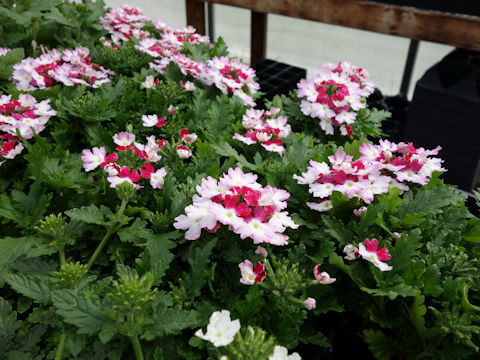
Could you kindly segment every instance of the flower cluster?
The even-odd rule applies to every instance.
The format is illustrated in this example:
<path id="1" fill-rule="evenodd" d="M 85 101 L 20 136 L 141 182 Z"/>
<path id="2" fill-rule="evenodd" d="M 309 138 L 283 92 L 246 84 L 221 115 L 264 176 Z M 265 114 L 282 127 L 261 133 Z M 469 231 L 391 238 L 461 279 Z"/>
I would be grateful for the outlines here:
<path id="1" fill-rule="evenodd" d="M 233 138 L 243 142 L 248 145 L 256 143 L 260 143 L 267 151 L 276 152 L 281 155 L 282 155 L 285 150 L 282 144 L 282 139 L 286 137 L 290 134 L 291 128 L 287 123 L 287 118 L 281 116 L 277 116 L 280 110 L 281 109 L 273 107 L 268 111 L 262 110 L 248 109 L 243 117 L 242 122 L 244 128 L 248 130 L 245 135 L 235 134 Z"/>
<path id="2" fill-rule="evenodd" d="M 19 90 L 31 91 L 48 88 L 52 87 L 56 82 L 61 83 L 67 86 L 84 85 L 88 87 L 96 88 L 105 83 L 110 81 L 109 76 L 114 73 L 105 69 L 99 65 L 90 62 L 89 49 L 82 47 L 78 47 L 73 50 L 64 50 L 63 53 L 53 49 L 37 58 L 27 57 L 14 66 L 14 71 L 12 77 L 13 82 Z"/>
<path id="3" fill-rule="evenodd" d="M 2 134 L 0 137 L 0 148 L 1 152 L 0 157 L 0 166 L 5 162 L 5 159 L 12 159 L 22 152 L 24 147 L 20 142 L 20 137 L 9 134 Z"/>
<path id="4" fill-rule="evenodd" d="M 301 80 L 298 85 L 297 96 L 303 99 L 301 102 L 301 111 L 307 116 L 320 119 L 320 126 L 326 134 L 334 134 L 334 127 L 341 127 L 342 131 L 341 133 L 345 135 L 351 135 L 351 129 L 350 125 L 354 123 L 357 115 L 356 112 L 366 106 L 363 100 L 373 92 L 374 88 L 373 84 L 368 80 L 368 74 L 364 69 L 355 67 L 347 62 L 339 62 L 339 65 L 329 64 L 325 64 L 321 69 L 317 71 L 314 77 L 305 80 Z"/>
<path id="5" fill-rule="evenodd" d="M 134 38 L 139 39 L 143 39 L 149 36 L 149 32 L 142 30 L 145 24 L 149 19 L 143 15 L 143 11 L 138 7 L 137 7 L 124 4 L 116 6 L 100 18 L 100 23 L 103 27 L 106 30 L 110 33 L 112 41 L 103 39 L 104 45 L 114 48 L 119 46 L 124 41 L 128 41 Z"/>
<path id="6" fill-rule="evenodd" d="M 113 136 L 117 152 L 112 153 L 107 155 L 106 151 L 104 147 L 83 150 L 82 155 L 83 164 L 85 171 L 89 172 L 95 169 L 99 166 L 110 176 L 106 179 L 110 182 L 110 187 L 115 188 L 119 183 L 128 182 L 138 189 L 143 187 L 136 183 L 144 179 L 149 180 L 150 184 L 153 188 L 158 189 L 163 187 L 166 171 L 164 167 L 155 169 L 152 163 L 157 163 L 162 157 L 158 153 L 161 147 L 165 145 L 165 140 L 160 141 L 156 141 L 153 135 L 147 138 L 147 143 L 146 145 L 135 142 L 135 135 L 127 132 L 121 132 Z"/>
<path id="7" fill-rule="evenodd" d="M 371 203 L 375 195 L 388 192 L 390 188 L 395 187 L 406 191 L 408 187 L 404 182 L 414 182 L 422 185 L 426 184 L 434 171 L 446 171 L 441 166 L 442 159 L 432 158 L 428 156 L 438 154 L 439 147 L 433 150 L 415 149 L 413 145 L 403 143 L 395 144 L 385 140 L 380 140 L 380 145 L 374 145 L 366 143 L 362 144 L 359 149 L 362 156 L 356 161 L 349 155 L 342 151 L 328 157 L 330 165 L 324 162 L 320 163 L 312 160 L 307 170 L 302 176 L 294 175 L 299 184 L 308 184 L 310 193 L 316 198 L 324 199 L 317 203 L 306 203 L 311 208 L 318 211 L 328 211 L 331 207 L 331 203 L 328 199 L 333 191 L 338 191 L 350 198 L 357 198 L 366 203 Z M 359 217 L 364 210 L 358 209 L 355 213 Z"/>
<path id="8" fill-rule="evenodd" d="M 362 156 L 359 160 L 375 163 L 382 172 L 387 173 L 398 183 L 407 181 L 424 185 L 428 183 L 429 179 L 435 171 L 447 171 L 440 165 L 443 161 L 439 158 L 429 157 L 433 155 L 437 155 L 441 147 L 439 146 L 432 150 L 426 150 L 423 148 L 416 149 L 412 143 L 393 143 L 387 140 L 380 140 L 378 145 L 364 143 L 359 149 Z"/>
<path id="9" fill-rule="evenodd" d="M 45 100 L 38 103 L 32 95 L 26 94 L 19 94 L 18 100 L 14 99 L 12 101 L 12 95 L 4 95 L 0 96 L 0 130 L 12 135 L 17 135 L 17 131 L 23 139 L 29 139 L 44 130 L 46 124 L 51 116 L 55 116 L 56 112 L 52 110 L 49 104 L 50 100 Z"/>
<path id="10" fill-rule="evenodd" d="M 193 204 L 185 208 L 185 213 L 175 218 L 174 228 L 187 230 L 185 237 L 189 240 L 194 240 L 200 237 L 202 229 L 213 233 L 223 224 L 243 239 L 249 237 L 253 239 L 255 244 L 262 243 L 269 243 L 275 245 L 288 245 L 288 236 L 282 234 L 288 226 L 294 229 L 298 228 L 286 211 L 281 211 L 287 207 L 285 200 L 291 195 L 286 191 L 268 186 L 264 187 L 256 182 L 257 176 L 251 173 L 244 174 L 240 168 L 231 169 L 218 181 L 211 177 L 202 180 L 202 184 L 197 186 L 198 195 L 194 195 Z"/>
<path id="11" fill-rule="evenodd" d="M 344 247 L 343 252 L 347 255 L 343 257 L 348 260 L 355 260 L 361 257 L 365 260 L 370 262 L 382 271 L 388 271 L 392 270 L 392 267 L 382 261 L 387 261 L 391 259 L 391 255 L 388 253 L 388 248 L 382 248 L 378 249 L 379 244 L 378 240 L 374 238 L 370 240 L 368 238 L 364 240 L 365 244 L 361 242 L 359 244 L 359 249 L 350 244 Z"/>
<path id="12" fill-rule="evenodd" d="M 260 87 L 258 83 L 254 80 L 255 74 L 255 70 L 244 64 L 238 59 L 232 59 L 225 56 L 220 57 L 215 57 L 212 59 L 207 61 L 207 65 L 203 70 L 201 77 L 201 81 L 208 85 L 215 85 L 223 94 L 232 94 L 240 98 L 245 106 L 256 106 L 251 95 L 252 95 L 258 91 Z"/>

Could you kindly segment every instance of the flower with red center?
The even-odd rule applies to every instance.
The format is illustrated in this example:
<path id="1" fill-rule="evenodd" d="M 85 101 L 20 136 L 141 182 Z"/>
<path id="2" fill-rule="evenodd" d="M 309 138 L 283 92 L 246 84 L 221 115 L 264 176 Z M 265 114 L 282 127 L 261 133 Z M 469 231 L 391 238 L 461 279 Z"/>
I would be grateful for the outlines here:
<path id="1" fill-rule="evenodd" d="M 189 133 L 189 130 L 186 128 L 182 128 L 184 129 L 180 130 L 179 135 L 182 140 L 183 141 L 188 144 L 190 144 L 194 143 L 197 139 L 197 135 L 194 133 Z"/>
<path id="2" fill-rule="evenodd" d="M 183 145 L 178 145 L 177 148 L 177 155 L 182 159 L 186 159 L 192 156 L 192 152 L 187 146 Z"/>
<path id="3" fill-rule="evenodd" d="M 331 278 L 330 275 L 326 272 L 320 272 L 320 266 L 318 263 L 314 268 L 313 273 L 316 280 L 321 284 L 327 285 L 332 283 L 336 281 L 336 278 Z"/>
<path id="4" fill-rule="evenodd" d="M 165 125 L 166 118 L 165 117 L 157 118 L 159 117 L 155 114 L 151 115 L 142 115 L 141 120 L 142 118 L 143 124 L 143 126 L 148 127 L 154 127 L 152 126 L 160 127 L 164 127 Z"/>
<path id="5" fill-rule="evenodd" d="M 246 260 L 238 265 L 241 272 L 241 276 L 240 282 L 246 285 L 252 285 L 256 283 L 262 282 L 266 278 L 267 274 L 265 270 L 265 265 L 259 262 L 258 262 L 254 268 L 252 263 L 248 260 Z"/>
<path id="6" fill-rule="evenodd" d="M 370 262 L 382 271 L 388 271 L 392 270 L 392 267 L 381 261 L 386 261 L 391 259 L 391 255 L 388 254 L 388 249 L 384 248 L 378 249 L 378 244 L 379 246 L 378 240 L 374 238 L 371 240 L 367 238 L 364 240 L 365 244 L 359 242 L 359 253 L 362 258 Z"/>

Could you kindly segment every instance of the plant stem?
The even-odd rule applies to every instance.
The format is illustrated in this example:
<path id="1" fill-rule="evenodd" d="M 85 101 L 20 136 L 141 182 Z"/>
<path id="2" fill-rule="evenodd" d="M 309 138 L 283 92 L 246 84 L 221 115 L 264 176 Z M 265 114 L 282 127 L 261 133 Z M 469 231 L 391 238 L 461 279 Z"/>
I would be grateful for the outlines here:
<path id="1" fill-rule="evenodd" d="M 135 353 L 136 357 L 137 360 L 144 360 L 141 345 L 137 336 L 133 336 L 135 337 L 130 337 L 131 342 Z"/>
<path id="2" fill-rule="evenodd" d="M 65 265 L 66 263 L 64 248 L 64 246 L 60 246 L 58 249 L 60 261 L 60 265 L 61 267 Z"/>
<path id="3" fill-rule="evenodd" d="M 87 271 L 89 270 L 94 263 L 96 259 L 105 246 L 110 236 L 118 230 L 118 226 L 120 222 L 122 216 L 128 202 L 128 201 L 124 200 L 123 199 L 119 210 L 116 215 L 117 220 L 112 223 L 109 227 L 104 237 L 96 249 L 94 253 L 87 264 Z"/>
<path id="4" fill-rule="evenodd" d="M 65 345 L 66 335 L 63 331 L 62 333 L 57 347 L 57 350 L 55 356 L 55 360 L 61 360 L 62 358 L 63 352 Z"/>

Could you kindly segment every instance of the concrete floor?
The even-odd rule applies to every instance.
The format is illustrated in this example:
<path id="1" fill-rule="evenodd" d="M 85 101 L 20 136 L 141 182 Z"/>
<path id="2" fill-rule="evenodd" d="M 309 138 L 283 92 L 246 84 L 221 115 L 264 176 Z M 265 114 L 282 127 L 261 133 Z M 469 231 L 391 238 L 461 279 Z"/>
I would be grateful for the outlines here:
<path id="1" fill-rule="evenodd" d="M 268 20 L 267 58 L 268 58 L 307 69 L 308 75 L 312 74 L 325 62 L 348 61 L 369 71 L 372 80 L 385 95 L 396 95 L 399 90 L 409 44 L 409 39 L 331 25 L 270 14 Z M 248 10 L 216 4 L 214 8 L 215 22 L 215 36 L 222 36 L 230 49 L 231 55 L 242 58 L 245 62 L 249 63 L 250 15 Z M 154 19 L 159 18 L 171 26 L 182 27 L 186 25 L 185 4 L 184 0 L 105 0 L 108 6 L 126 3 L 141 7 L 146 15 Z M 425 71 L 453 49 L 454 47 L 422 41 L 419 47 L 408 98 L 412 96 L 415 83 Z"/>

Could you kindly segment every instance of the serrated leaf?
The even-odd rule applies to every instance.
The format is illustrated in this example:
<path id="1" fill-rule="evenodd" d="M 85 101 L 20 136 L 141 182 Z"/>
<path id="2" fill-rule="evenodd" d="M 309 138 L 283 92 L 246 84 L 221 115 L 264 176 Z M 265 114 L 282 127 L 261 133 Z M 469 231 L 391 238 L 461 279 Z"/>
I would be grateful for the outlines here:
<path id="1" fill-rule="evenodd" d="M 72 291 L 66 290 L 62 291 L 58 290 L 52 292 L 52 301 L 56 309 L 56 313 L 63 317 L 65 322 L 77 326 L 79 334 L 83 334 L 92 335 L 97 333 L 108 323 L 112 321 L 106 314 L 101 305 L 97 297 L 85 295 L 81 293 L 77 294 Z"/>
<path id="2" fill-rule="evenodd" d="M 8 274 L 4 276 L 5 280 L 14 290 L 38 303 L 45 304 L 49 303 L 50 299 L 51 287 L 46 284 L 46 282 L 38 278 L 32 276 L 21 274 Z"/>
<path id="3" fill-rule="evenodd" d="M 149 341 L 161 336 L 179 334 L 183 329 L 190 328 L 197 326 L 196 315 L 196 311 L 192 310 L 191 311 L 183 310 L 178 306 L 170 308 L 164 307 L 154 312 L 152 319 L 154 323 L 145 330 L 145 333 L 140 337 Z"/>
<path id="4" fill-rule="evenodd" d="M 71 209 L 65 212 L 66 215 L 75 220 L 81 221 L 87 223 L 101 225 L 105 225 L 109 222 L 108 217 L 112 216 L 112 213 L 110 209 L 103 205 L 100 206 L 100 208 L 94 205 L 84 206 L 80 208 Z"/>
<path id="5" fill-rule="evenodd" d="M 420 229 L 414 229 L 408 233 L 404 233 L 401 238 L 396 240 L 394 248 L 392 249 L 390 253 L 392 257 L 389 263 L 393 268 L 396 274 L 408 267 L 411 262 L 412 257 L 419 255 L 419 250 L 423 245 L 422 241 L 422 237 Z"/>
<path id="6" fill-rule="evenodd" d="M 374 354 L 376 359 L 381 360 L 389 360 L 398 353 L 397 349 L 399 345 L 395 340 L 388 337 L 382 332 L 377 330 L 370 329 L 363 331 L 364 340 L 368 345 L 369 350 Z"/>
<path id="7" fill-rule="evenodd" d="M 0 7 L 0 15 L 2 15 L 12 20 L 19 25 L 23 26 L 27 26 L 30 24 L 32 16 L 34 13 L 30 11 L 26 11 L 21 13 L 16 12 L 1 6 Z"/>
<path id="8" fill-rule="evenodd" d="M 437 297 L 444 291 L 440 284 L 441 283 L 442 275 L 439 268 L 437 264 L 433 264 L 428 267 L 423 275 L 422 280 L 424 284 L 423 293 L 426 295 Z"/>
<path id="9" fill-rule="evenodd" d="M 73 19 L 68 19 L 60 12 L 58 8 L 54 7 L 53 6 L 48 13 L 44 14 L 45 19 L 50 20 L 69 27 L 73 27 L 77 26 L 76 21 Z"/>
<path id="10" fill-rule="evenodd" d="M 133 222 L 130 226 L 122 228 L 118 231 L 118 235 L 121 241 L 126 242 L 134 243 L 138 243 L 140 239 L 146 239 L 150 238 L 152 234 L 151 230 L 146 228 L 147 221 L 137 218 Z"/>
<path id="11" fill-rule="evenodd" d="M 0 240 L 0 288 L 4 282 L 4 276 L 8 273 L 8 269 L 10 265 L 14 263 L 20 256 L 26 255 L 31 248 L 39 240 L 35 238 L 29 236 L 17 238 L 7 237 Z"/>
<path id="12" fill-rule="evenodd" d="M 199 296 L 201 290 L 206 283 L 208 276 L 210 273 L 210 269 L 208 265 L 210 261 L 209 257 L 217 241 L 217 238 L 213 238 L 212 240 L 208 241 L 205 245 L 201 246 L 197 246 L 194 250 L 192 256 L 188 259 L 191 269 L 188 275 L 184 280 L 184 284 L 186 289 L 192 298 Z"/>
<path id="13" fill-rule="evenodd" d="M 333 252 L 329 255 L 329 264 L 336 266 L 351 277 L 352 275 L 352 271 L 350 267 L 344 263 L 344 261 L 342 257 Z"/>
<path id="14" fill-rule="evenodd" d="M 220 141 L 219 143 L 212 143 L 211 145 L 212 147 L 218 155 L 230 157 L 234 158 L 239 164 L 242 168 L 246 169 L 250 169 L 262 174 L 264 173 L 264 170 L 256 165 L 251 163 L 242 155 L 237 152 L 231 145 L 224 141 Z"/>
<path id="15" fill-rule="evenodd" d="M 23 48 L 17 48 L 13 49 L 6 54 L 0 57 L 0 79 L 7 80 L 10 78 L 13 72 L 13 66 L 18 63 L 22 60 L 24 56 L 24 52 Z"/>
<path id="16" fill-rule="evenodd" d="M 21 327 L 21 321 L 18 321 L 16 312 L 12 310 L 11 305 L 4 299 L 0 296 L 0 350 L 3 354 L 9 348 L 10 342 L 15 336 L 16 331 Z"/>
<path id="17" fill-rule="evenodd" d="M 427 308 L 424 304 L 425 296 L 421 295 L 417 295 L 414 299 L 412 306 L 408 308 L 407 315 L 409 319 L 416 329 L 418 334 L 422 337 L 426 337 L 428 331 L 425 325 L 425 316 L 427 312 Z"/>
<path id="18" fill-rule="evenodd" d="M 99 334 L 100 341 L 105 344 L 108 343 L 119 330 L 120 329 L 120 325 L 116 323 L 109 323 L 111 322 L 104 324 Z"/>
<path id="19" fill-rule="evenodd" d="M 66 336 L 65 346 L 65 350 L 66 348 L 70 353 L 72 355 L 76 357 L 85 347 L 87 343 L 87 339 L 85 335 L 83 335 L 72 333 L 74 334 L 70 333 Z"/>

